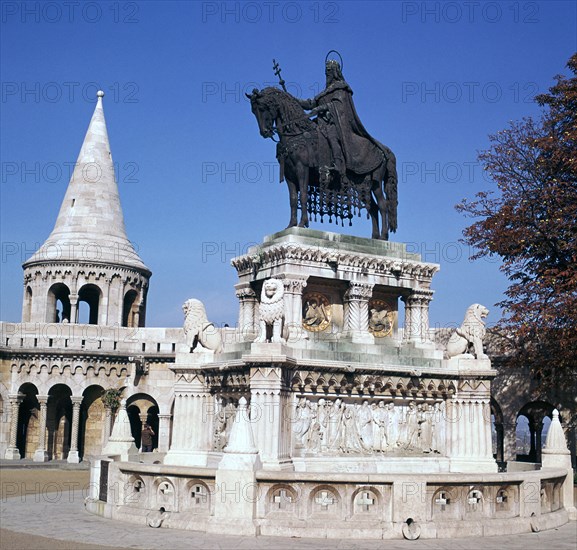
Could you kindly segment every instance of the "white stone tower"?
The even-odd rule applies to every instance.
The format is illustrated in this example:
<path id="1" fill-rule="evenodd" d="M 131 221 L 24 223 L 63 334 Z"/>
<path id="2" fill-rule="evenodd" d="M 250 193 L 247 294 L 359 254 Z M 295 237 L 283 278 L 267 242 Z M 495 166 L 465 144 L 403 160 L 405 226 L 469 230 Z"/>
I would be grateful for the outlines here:
<path id="1" fill-rule="evenodd" d="M 146 298 L 151 272 L 140 258 L 127 237 L 110 148 L 102 104 L 103 92 L 99 90 L 96 107 L 90 123 L 53 230 L 47 240 L 34 255 L 23 264 L 24 276 L 23 322 L 52 323 L 56 322 L 73 323 L 81 322 L 111 326 L 141 327 L 145 325 Z M 79 318 L 80 302 L 87 304 L 82 308 L 84 319 Z"/>

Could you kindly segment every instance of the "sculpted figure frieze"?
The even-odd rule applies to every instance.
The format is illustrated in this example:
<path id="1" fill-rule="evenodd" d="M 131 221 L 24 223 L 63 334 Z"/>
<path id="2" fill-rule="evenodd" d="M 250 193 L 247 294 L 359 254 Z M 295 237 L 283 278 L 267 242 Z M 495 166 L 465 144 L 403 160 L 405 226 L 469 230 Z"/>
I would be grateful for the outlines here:
<path id="1" fill-rule="evenodd" d="M 382 400 L 365 400 L 352 403 L 344 403 L 340 396 L 334 399 L 320 398 L 316 401 L 302 396 L 297 400 L 293 425 L 295 452 L 306 455 L 324 455 L 355 454 L 364 455 L 388 453 L 398 455 L 413 455 L 435 453 L 440 453 L 442 449 L 440 434 L 442 421 L 440 403 L 431 404 L 412 401 L 398 405 Z"/>

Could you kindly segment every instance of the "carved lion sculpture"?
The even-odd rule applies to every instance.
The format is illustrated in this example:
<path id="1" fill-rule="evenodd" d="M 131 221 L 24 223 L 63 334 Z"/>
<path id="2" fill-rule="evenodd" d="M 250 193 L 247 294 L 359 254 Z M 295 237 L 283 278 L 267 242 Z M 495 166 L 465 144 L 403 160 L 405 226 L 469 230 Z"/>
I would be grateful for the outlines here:
<path id="1" fill-rule="evenodd" d="M 222 351 L 222 339 L 220 333 L 213 323 L 208 321 L 204 305 L 199 299 L 188 299 L 183 306 L 183 311 L 185 316 L 184 329 L 185 341 L 192 351 L 209 350 L 218 353 Z"/>
<path id="2" fill-rule="evenodd" d="M 261 297 L 259 308 L 260 326 L 260 332 L 255 342 L 267 342 L 267 326 L 272 326 L 272 335 L 271 342 L 286 343 L 282 335 L 284 312 L 284 288 L 282 280 L 272 278 L 265 281 L 262 288 Z"/>
<path id="3" fill-rule="evenodd" d="M 484 319 L 488 316 L 489 311 L 486 307 L 480 304 L 473 304 L 468 308 L 462 325 L 454 331 L 448 341 L 446 351 L 449 358 L 460 356 L 467 357 L 471 356 L 468 352 L 472 349 L 477 359 L 486 359 L 487 355 L 483 351 L 483 342 L 486 332 Z"/>

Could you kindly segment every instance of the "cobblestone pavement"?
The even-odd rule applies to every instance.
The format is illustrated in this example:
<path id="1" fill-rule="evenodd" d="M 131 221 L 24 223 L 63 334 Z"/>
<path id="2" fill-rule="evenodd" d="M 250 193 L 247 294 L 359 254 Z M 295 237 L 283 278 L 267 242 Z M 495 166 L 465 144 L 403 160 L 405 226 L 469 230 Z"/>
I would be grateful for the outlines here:
<path id="1" fill-rule="evenodd" d="M 83 491 L 77 490 L 78 484 L 61 484 L 59 489 L 53 480 L 50 491 L 36 491 L 34 495 L 29 489 L 23 490 L 16 496 L 8 496 L 14 493 L 14 478 L 3 471 L 2 475 L 4 490 L 0 505 L 0 547 L 4 550 L 34 548 L 38 550 L 93 549 L 112 547 L 119 549 L 268 549 L 272 547 L 276 550 L 325 548 L 336 549 L 369 549 L 406 550 L 410 549 L 451 550 L 469 550 L 473 549 L 494 550 L 574 550 L 577 546 L 577 522 L 572 522 L 558 529 L 540 533 L 476 539 L 471 538 L 407 541 L 401 540 L 384 541 L 372 540 L 340 540 L 228 536 L 208 535 L 200 532 L 157 529 L 105 519 L 92 515 L 85 511 L 83 503 Z"/>

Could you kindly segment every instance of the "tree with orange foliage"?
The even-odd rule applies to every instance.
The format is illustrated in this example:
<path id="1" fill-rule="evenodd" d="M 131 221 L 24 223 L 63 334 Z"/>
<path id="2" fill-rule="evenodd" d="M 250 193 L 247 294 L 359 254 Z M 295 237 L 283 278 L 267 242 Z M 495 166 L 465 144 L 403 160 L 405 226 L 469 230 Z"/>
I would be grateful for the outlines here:
<path id="1" fill-rule="evenodd" d="M 568 60 L 567 66 L 574 75 L 569 78 L 559 75 L 555 77 L 556 83 L 547 94 L 538 95 L 535 100 L 544 109 L 538 120 L 528 118 L 510 124 L 509 128 L 490 136 L 491 147 L 478 156 L 484 168 L 498 186 L 499 192 L 478 192 L 473 201 L 463 200 L 456 209 L 477 220 L 464 230 L 464 241 L 476 249 L 475 259 L 485 256 L 500 256 L 503 262 L 501 268 L 510 281 L 505 300 L 496 305 L 503 307 L 504 315 L 495 329 L 507 340 L 508 358 L 512 365 L 529 367 L 542 388 L 552 388 L 559 384 L 575 383 L 577 372 L 577 53 Z"/>

